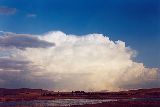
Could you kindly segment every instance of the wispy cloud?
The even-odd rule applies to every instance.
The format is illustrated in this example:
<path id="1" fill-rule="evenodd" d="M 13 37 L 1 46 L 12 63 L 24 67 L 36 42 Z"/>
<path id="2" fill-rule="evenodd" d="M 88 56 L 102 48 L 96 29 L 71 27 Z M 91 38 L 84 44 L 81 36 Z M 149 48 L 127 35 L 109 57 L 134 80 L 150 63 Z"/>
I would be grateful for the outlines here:
<path id="1" fill-rule="evenodd" d="M 31 13 L 27 14 L 27 17 L 30 18 L 36 18 L 37 16 L 37 15 L 33 13 Z"/>
<path id="2" fill-rule="evenodd" d="M 16 8 L 12 8 L 5 6 L 0 6 L 0 15 L 12 15 L 16 13 L 17 11 L 17 9 Z"/>

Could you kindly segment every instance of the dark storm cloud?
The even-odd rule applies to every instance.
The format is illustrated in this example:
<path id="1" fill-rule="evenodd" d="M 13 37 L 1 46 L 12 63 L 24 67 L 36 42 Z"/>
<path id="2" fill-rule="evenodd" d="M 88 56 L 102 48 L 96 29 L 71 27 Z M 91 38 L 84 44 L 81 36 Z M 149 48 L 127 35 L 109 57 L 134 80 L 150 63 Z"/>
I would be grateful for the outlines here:
<path id="1" fill-rule="evenodd" d="M 38 88 L 43 88 L 41 84 L 41 83 L 46 84 L 47 84 L 48 79 L 46 78 L 39 78 L 39 76 L 35 76 L 34 73 L 38 72 L 40 70 L 33 65 L 32 64 L 31 62 L 19 57 L 13 58 L 12 55 L 14 56 L 16 52 L 20 49 L 20 50 L 25 51 L 25 48 L 45 48 L 54 46 L 54 43 L 50 43 L 46 41 L 42 40 L 40 40 L 37 36 L 33 35 L 25 34 L 17 34 L 9 32 L 6 32 L 0 31 L 0 87 L 13 88 L 23 87 Z"/>
<path id="2" fill-rule="evenodd" d="M 0 47 L 15 47 L 20 49 L 24 49 L 28 47 L 33 48 L 44 48 L 54 46 L 54 43 L 50 43 L 43 40 L 41 40 L 34 36 L 29 35 L 17 34 L 7 33 L 3 33 L 1 32 L 2 37 L 1 35 L 0 38 Z"/>
<path id="3" fill-rule="evenodd" d="M 17 9 L 16 8 L 12 8 L 4 6 L 0 6 L 0 15 L 12 15 L 16 13 L 17 11 Z"/>
<path id="4" fill-rule="evenodd" d="M 14 71 L 19 70 L 24 70 L 25 65 L 26 65 L 30 62 L 24 61 L 22 61 L 10 59 L 4 58 L 0 58 L 0 67 L 1 71 L 6 70 L 4 71 L 9 71 L 13 70 L 11 71 L 16 70 Z"/>
<path id="5" fill-rule="evenodd" d="M 9 84 L 12 84 L 16 86 L 16 84 L 18 85 L 20 81 L 24 81 L 26 74 L 30 73 L 29 72 L 28 68 L 27 67 L 29 62 L 23 61 L 12 59 L 4 58 L 0 58 L 0 77 L 1 87 L 9 87 L 8 83 Z"/>
<path id="6" fill-rule="evenodd" d="M 51 85 L 51 83 L 47 78 L 35 76 L 32 75 L 33 72 L 37 72 L 35 71 L 34 70 L 34 66 L 30 65 L 29 66 L 30 62 L 26 61 L 19 60 L 15 59 L 5 58 L 0 58 L 0 87 L 11 88 L 22 88 L 26 87 L 31 88 L 45 88 L 41 86 L 43 85 L 41 84 L 45 84 L 43 86 L 49 87 L 48 83 L 50 83 Z M 52 83 L 53 85 L 53 82 Z"/>

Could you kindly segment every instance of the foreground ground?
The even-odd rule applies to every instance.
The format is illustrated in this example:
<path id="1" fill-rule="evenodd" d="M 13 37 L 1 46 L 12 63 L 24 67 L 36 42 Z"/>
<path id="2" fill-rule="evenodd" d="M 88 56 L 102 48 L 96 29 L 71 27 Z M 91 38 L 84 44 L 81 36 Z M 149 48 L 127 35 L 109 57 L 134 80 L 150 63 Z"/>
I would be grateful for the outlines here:
<path id="1" fill-rule="evenodd" d="M 127 91 L 115 92 L 86 92 L 82 91 L 68 92 L 55 92 L 46 90 L 38 89 L 29 89 L 25 88 L 19 89 L 7 89 L 1 88 L 0 91 L 0 102 L 16 101 L 29 100 L 45 100 L 64 99 L 118 99 L 118 101 L 107 102 L 98 104 L 86 105 L 70 106 L 73 107 L 160 107 L 160 94 L 160 88 L 148 89 L 131 90 Z M 153 98 L 151 101 L 142 101 L 144 100 L 138 101 L 128 101 L 123 99 L 131 99 L 133 98 L 144 98 L 148 99 Z M 45 107 L 43 106 L 28 106 L 31 107 Z M 14 106 L 17 107 L 29 107 L 27 106 Z M 159 100 L 153 100 L 156 99 L 159 99 Z"/>
<path id="2" fill-rule="evenodd" d="M 160 102 L 156 102 L 158 101 L 154 102 L 155 101 L 151 102 L 138 102 L 140 101 L 136 102 L 138 101 L 133 102 L 125 101 L 117 101 L 113 102 L 109 102 L 97 104 L 89 105 L 75 106 L 71 106 L 74 107 L 160 107 Z"/>
<path id="3" fill-rule="evenodd" d="M 155 101 L 149 102 L 138 102 L 140 101 L 136 102 L 138 101 L 133 102 L 125 101 L 118 101 L 114 102 L 109 102 L 97 104 L 87 105 L 79 105 L 75 106 L 77 105 L 73 106 L 69 106 L 72 107 L 160 107 L 160 102 Z M 14 106 L 17 107 L 47 107 L 45 106 Z M 9 105 L 8 107 L 10 107 Z M 55 105 L 54 107 L 56 107 Z M 66 107 L 65 105 L 64 107 Z"/>

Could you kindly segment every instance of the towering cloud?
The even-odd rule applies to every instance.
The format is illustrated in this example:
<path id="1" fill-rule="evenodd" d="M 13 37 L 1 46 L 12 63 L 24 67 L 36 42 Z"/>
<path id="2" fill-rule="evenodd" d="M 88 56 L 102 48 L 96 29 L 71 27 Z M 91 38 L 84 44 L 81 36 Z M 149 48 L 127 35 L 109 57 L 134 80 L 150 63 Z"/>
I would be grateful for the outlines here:
<path id="1" fill-rule="evenodd" d="M 57 90 L 98 90 L 117 90 L 139 88 L 144 88 L 159 87 L 159 68 L 148 68 L 143 65 L 143 63 L 137 63 L 132 60 L 136 55 L 136 51 L 130 48 L 125 46 L 125 43 L 119 40 L 114 42 L 107 37 L 101 34 L 90 34 L 82 36 L 68 35 L 62 32 L 58 31 L 54 31 L 46 34 L 37 36 L 31 35 L 28 36 L 24 35 L 16 34 L 12 35 L 12 37 L 4 35 L 0 39 L 0 63 L 6 63 L 0 66 L 0 77 L 8 77 L 6 78 L 1 78 L 0 81 L 1 86 L 8 87 L 24 87 L 41 88 L 45 88 Z M 16 84 L 20 81 L 21 79 L 21 84 Z M 17 63 L 11 63 L 15 61 Z"/>

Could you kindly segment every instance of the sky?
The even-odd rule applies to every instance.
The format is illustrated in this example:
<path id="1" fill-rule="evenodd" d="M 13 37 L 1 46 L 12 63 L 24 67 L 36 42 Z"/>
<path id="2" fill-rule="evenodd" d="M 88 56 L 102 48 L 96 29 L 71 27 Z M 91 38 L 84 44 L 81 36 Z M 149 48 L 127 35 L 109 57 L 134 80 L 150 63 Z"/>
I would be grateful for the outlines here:
<path id="1" fill-rule="evenodd" d="M 92 2 L 89 0 L 45 0 L 13 0 L 15 1 L 7 0 L 0 0 L 0 6 L 2 7 L 4 6 L 10 8 L 17 9 L 10 15 L 0 15 L 0 30 L 5 31 L 20 33 L 39 34 L 45 33 L 49 31 L 58 30 L 71 34 L 84 35 L 90 33 L 101 33 L 109 36 L 111 39 L 116 40 L 120 39 L 126 42 L 127 45 L 137 50 L 139 55 L 137 56 L 136 60 L 140 62 L 144 62 L 145 66 L 155 67 L 159 67 L 160 61 L 160 28 L 160 1 L 158 0 L 98 0 L 92 0 Z"/>
<path id="2" fill-rule="evenodd" d="M 54 82 L 55 86 L 45 86 L 49 88 L 57 87 L 53 89 L 64 89 L 64 87 L 69 87 L 69 85 L 63 82 L 67 80 L 69 81 L 76 79 L 64 73 L 69 73 L 78 79 L 77 75 L 82 75 L 83 79 L 90 83 L 94 82 L 101 83 L 98 89 L 97 89 L 93 83 L 91 86 L 86 86 L 86 84 L 78 83 L 80 87 L 76 86 L 75 89 L 83 87 L 89 87 L 86 89 L 91 89 L 100 90 L 105 89 L 106 81 L 111 90 L 139 87 L 152 87 L 159 86 L 155 77 L 157 78 L 160 66 L 160 0 L 83 0 L 10 0 L 0 0 L 0 46 L 1 50 L 0 55 L 1 58 L 0 63 L 1 79 L 5 74 L 8 78 L 12 77 L 11 80 L 0 79 L 0 84 L 2 81 L 4 87 L 26 87 L 23 85 L 25 82 L 27 88 L 35 85 L 35 82 L 40 81 L 37 87 L 42 87 L 40 79 L 44 79 L 46 81 Z M 136 83 L 128 85 L 137 79 L 137 77 L 129 79 L 127 78 L 133 74 L 136 69 L 137 71 L 137 75 L 141 75 L 143 71 L 145 75 L 149 75 L 153 77 L 155 81 L 149 82 L 146 79 L 138 81 L 138 86 Z M 114 80 L 107 80 L 101 75 L 103 79 L 98 81 L 95 76 L 99 70 L 109 78 L 109 74 L 104 71 L 113 71 Z M 122 84 L 117 81 L 127 70 L 131 71 L 125 79 Z M 50 73 L 57 78 L 55 80 L 48 77 Z M 22 80 L 21 84 L 17 85 L 17 75 L 21 81 Z M 75 65 L 73 73 L 68 67 L 74 65 Z M 16 75 L 11 73 L 8 75 L 7 73 L 12 71 L 17 71 Z M 86 68 L 89 70 L 93 70 L 93 72 L 83 72 Z M 55 69 L 53 64 L 58 64 L 60 66 Z M 44 69 L 49 73 L 43 73 L 40 69 Z M 30 83 L 26 83 L 28 79 L 29 77 L 32 81 Z M 76 59 L 80 62 L 78 64 L 72 59 Z M 33 73 L 34 70 L 39 70 L 39 73 Z M 99 49 L 100 52 L 95 53 L 95 49 Z M 111 57 L 109 53 L 113 53 L 112 59 L 108 58 Z M 116 69 L 112 68 L 113 64 L 118 68 Z M 16 84 L 10 84 L 13 79 Z M 13 63 L 17 64 L 13 70 Z M 113 86 L 116 82 L 120 86 Z M 24 60 L 18 60 L 20 56 Z M 18 72 L 17 70 L 25 71 L 27 72 Z M 121 71 L 117 76 L 117 70 Z M 57 58 L 52 58 L 53 54 Z M 111 68 L 106 65 L 105 64 L 111 65 Z M 77 66 L 82 66 L 82 70 Z M 149 71 L 154 71 L 151 75 Z M 55 70 L 52 73 L 50 69 Z M 62 86 L 57 85 L 60 82 Z M 89 59 L 84 61 L 83 58 Z M 102 46 L 106 44 L 106 48 Z M 38 54 L 36 58 L 34 54 Z M 66 57 L 67 61 L 63 61 Z M 145 85 L 147 81 L 149 85 Z M 51 48 L 56 47 L 56 50 Z M 50 59 L 43 61 L 46 58 Z M 61 69 L 62 66 L 66 69 Z M 92 69 L 96 66 L 95 70 Z M 8 67 L 8 70 L 4 69 Z M 90 79 L 86 79 L 88 76 Z M 130 82 L 126 82 L 127 79 Z M 87 64 L 88 66 L 82 65 Z M 19 65 L 23 65 L 23 67 Z M 107 59 L 103 60 L 100 59 Z"/>

